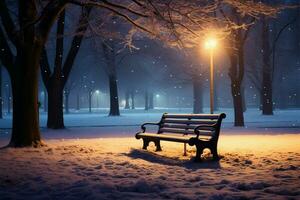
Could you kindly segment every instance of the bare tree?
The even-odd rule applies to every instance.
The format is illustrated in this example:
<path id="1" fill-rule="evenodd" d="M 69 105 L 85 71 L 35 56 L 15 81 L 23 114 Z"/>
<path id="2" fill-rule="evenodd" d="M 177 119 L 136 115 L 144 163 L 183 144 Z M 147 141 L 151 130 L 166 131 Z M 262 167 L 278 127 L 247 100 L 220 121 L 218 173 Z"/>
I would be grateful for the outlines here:
<path id="1" fill-rule="evenodd" d="M 245 105 L 243 104 L 242 87 L 243 80 L 245 67 L 244 62 L 244 48 L 247 37 L 250 29 L 249 28 L 245 30 L 239 29 L 233 30 L 230 35 L 229 44 L 229 48 L 227 52 L 229 57 L 230 63 L 229 73 L 228 74 L 230 78 L 231 82 L 231 91 L 233 99 L 234 111 L 234 126 L 244 126 L 243 108 Z M 227 14 L 221 9 L 223 16 L 228 19 L 228 23 L 232 23 L 233 21 L 240 26 L 244 23 L 250 23 L 255 19 L 251 17 L 240 17 L 240 16 L 236 9 L 231 7 Z"/>
<path id="2" fill-rule="evenodd" d="M 64 103 L 65 113 L 68 114 L 69 114 L 69 97 L 71 92 L 76 86 L 75 80 L 70 78 L 69 79 L 64 88 L 64 92 L 63 90 L 64 96 Z"/>
<path id="3" fill-rule="evenodd" d="M 0 119 L 4 118 L 3 117 L 3 103 L 2 88 L 2 81 L 3 83 L 2 78 L 2 66 L 0 61 Z"/>
<path id="4" fill-rule="evenodd" d="M 38 106 L 38 71 L 42 52 L 48 37 L 52 25 L 68 3 L 84 6 L 92 6 L 101 8 L 111 13 L 124 19 L 138 29 L 162 39 L 165 37 L 168 43 L 189 45 L 194 44 L 199 35 L 199 30 L 203 30 L 209 22 L 213 22 L 215 19 L 211 14 L 216 8 L 219 2 L 211 2 L 179 0 L 175 0 L 170 2 L 152 1 L 146 0 L 138 1 L 134 0 L 126 2 L 102 1 L 78 0 L 24 1 L 12 2 L 13 6 L 18 8 L 18 17 L 12 18 L 6 0 L 0 1 L 0 13 L 1 21 L 3 26 L 0 26 L 0 58 L 2 63 L 8 71 L 11 78 L 13 97 L 13 125 L 10 146 L 38 146 L 42 145 L 39 127 Z M 246 3 L 240 3 L 237 1 L 228 1 L 246 12 L 244 8 Z M 251 7 L 245 7 L 248 9 L 253 7 L 254 13 L 261 10 L 261 5 L 255 8 L 255 2 Z M 12 44 L 15 50 L 10 49 Z"/>
<path id="5" fill-rule="evenodd" d="M 245 105 L 243 95 L 244 93 L 242 84 L 243 84 L 244 75 L 245 69 L 245 56 L 244 49 L 245 43 L 248 37 L 250 29 L 255 21 L 257 19 L 261 16 L 275 16 L 278 10 L 272 7 L 262 4 L 260 8 L 254 6 L 257 6 L 251 2 L 247 3 L 240 7 L 236 4 L 244 4 L 237 2 L 231 2 L 220 8 L 220 12 L 228 24 L 232 24 L 233 23 L 240 27 L 242 26 L 245 28 L 232 29 L 229 35 L 228 40 L 229 44 L 227 52 L 229 57 L 230 63 L 229 73 L 228 74 L 231 80 L 231 91 L 233 99 L 234 110 L 234 114 L 235 118 L 234 123 L 235 126 L 244 126 L 244 118 L 243 113 Z"/>
<path id="6" fill-rule="evenodd" d="M 262 114 L 265 115 L 273 115 L 273 110 L 272 89 L 272 77 L 271 56 L 270 39 L 269 28 L 269 24 L 266 18 L 264 17 L 263 16 L 262 21 L 261 37 L 262 39 L 262 55 L 263 59 L 262 68 L 261 97 L 262 103 L 261 101 L 262 107 Z"/>
<path id="7" fill-rule="evenodd" d="M 43 81 L 47 90 L 49 100 L 48 101 L 48 112 L 47 127 L 50 128 L 57 129 L 64 128 L 63 111 L 63 92 L 70 73 L 73 67 L 75 60 L 80 48 L 82 41 L 88 26 L 88 17 L 91 9 L 82 9 L 82 12 L 77 24 L 76 30 L 68 53 L 64 63 L 63 62 L 64 38 L 65 20 L 65 10 L 62 11 L 57 21 L 56 49 L 54 68 L 53 73 L 51 70 L 46 50 L 45 48 L 42 55 L 41 64 L 41 70 Z M 67 90 L 64 91 L 68 92 Z"/>
<path id="8" fill-rule="evenodd" d="M 110 110 L 109 115 L 112 116 L 119 116 L 120 114 L 119 107 L 119 103 L 118 88 L 117 81 L 116 62 L 116 50 L 114 42 L 110 41 L 111 42 L 107 41 L 102 43 L 102 46 L 104 58 L 106 63 L 106 67 L 109 81 L 110 101 Z"/>

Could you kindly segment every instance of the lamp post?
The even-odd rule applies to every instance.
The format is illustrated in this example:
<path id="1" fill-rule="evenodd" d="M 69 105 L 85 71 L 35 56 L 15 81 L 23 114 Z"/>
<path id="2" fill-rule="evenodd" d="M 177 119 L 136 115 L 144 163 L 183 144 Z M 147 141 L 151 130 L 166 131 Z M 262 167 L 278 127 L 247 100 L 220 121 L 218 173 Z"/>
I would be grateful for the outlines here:
<path id="1" fill-rule="evenodd" d="M 217 45 L 217 40 L 213 38 L 210 38 L 205 41 L 205 49 L 209 50 L 210 58 L 210 113 L 213 114 L 214 108 L 214 61 L 214 50 Z"/>

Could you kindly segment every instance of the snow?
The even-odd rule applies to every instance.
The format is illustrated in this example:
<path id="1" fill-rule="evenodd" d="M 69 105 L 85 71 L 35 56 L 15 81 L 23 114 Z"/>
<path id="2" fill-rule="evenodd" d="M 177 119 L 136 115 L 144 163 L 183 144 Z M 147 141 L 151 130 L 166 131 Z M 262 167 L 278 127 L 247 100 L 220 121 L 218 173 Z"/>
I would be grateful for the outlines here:
<path id="1" fill-rule="evenodd" d="M 299 110 L 277 111 L 274 116 L 261 116 L 256 110 L 248 110 L 246 115 L 247 128 L 232 128 L 232 113 L 228 112 L 228 116 L 221 130 L 218 148 L 222 159 L 218 162 L 210 160 L 209 151 L 205 152 L 203 163 L 195 163 L 191 160 L 195 154 L 195 147 L 188 146 L 188 155 L 183 157 L 183 144 L 168 142 L 162 142 L 163 152 L 155 152 L 155 146 L 151 143 L 148 151 L 141 150 L 142 141 L 134 139 L 134 133 L 139 130 L 139 124 L 145 121 L 157 121 L 162 114 L 158 112 L 146 113 L 140 109 L 139 113 L 126 112 L 120 117 L 107 117 L 103 114 L 98 113 L 90 115 L 82 113 L 66 115 L 66 123 L 70 127 L 65 130 L 50 130 L 42 128 L 42 134 L 47 146 L 42 148 L 23 148 L 19 149 L 9 148 L 0 148 L 0 199 L 164 199 L 296 199 L 300 199 L 300 143 Z M 0 146 L 7 145 L 10 136 L 9 129 L 10 118 L 0 120 L 1 127 L 5 128 L 0 131 Z"/>
<path id="2" fill-rule="evenodd" d="M 285 135 L 221 135 L 219 146 L 220 154 L 224 157 L 218 162 L 206 160 L 201 163 L 194 163 L 191 159 L 195 154 L 195 148 L 188 147 L 188 156 L 182 156 L 182 144 L 166 142 L 162 142 L 163 152 L 154 152 L 154 146 L 149 147 L 149 151 L 141 150 L 141 141 L 132 137 L 116 138 L 80 139 L 51 139 L 47 140 L 47 146 L 39 149 L 28 148 L 18 149 L 5 148 L 0 151 L 1 162 L 0 169 L 0 195 L 2 199 L 22 199 L 26 198 L 37 199 L 166 199 L 288 199 L 300 199 L 300 135 L 293 134 Z"/>
<path id="3" fill-rule="evenodd" d="M 193 111 L 188 108 L 175 109 L 177 108 L 161 108 L 149 111 L 145 111 L 142 107 L 134 110 L 127 110 L 121 109 L 121 117 L 108 117 L 108 109 L 93 109 L 93 113 L 89 114 L 85 108 L 79 111 L 71 110 L 71 114 L 64 114 L 65 122 L 66 127 L 82 127 L 117 126 L 125 126 L 139 125 L 146 121 L 159 121 L 159 120 L 163 112 L 174 113 L 190 113 Z M 250 127 L 255 127 L 259 126 L 264 127 L 274 126 L 274 124 L 277 126 L 300 127 L 300 118 L 299 120 L 300 113 L 300 109 L 290 110 L 275 110 L 274 115 L 270 116 L 266 116 L 262 115 L 258 109 L 250 108 L 244 114 L 246 125 Z M 221 111 L 216 111 L 216 113 L 222 112 L 226 113 L 227 117 L 224 121 L 224 126 L 232 127 L 234 119 L 234 114 L 232 109 L 223 108 L 219 110 Z M 11 115 L 6 115 L 4 120 L 0 120 L 0 128 L 11 128 Z M 41 111 L 40 120 L 41 127 L 46 127 L 47 115 Z M 209 114 L 209 109 L 207 107 L 204 111 Z"/>

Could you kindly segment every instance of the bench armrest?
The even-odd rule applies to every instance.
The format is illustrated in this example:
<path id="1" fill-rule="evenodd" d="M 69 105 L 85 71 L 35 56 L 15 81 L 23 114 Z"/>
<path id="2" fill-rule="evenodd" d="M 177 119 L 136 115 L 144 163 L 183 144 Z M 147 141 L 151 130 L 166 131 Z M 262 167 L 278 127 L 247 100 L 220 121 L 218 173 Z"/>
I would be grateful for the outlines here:
<path id="1" fill-rule="evenodd" d="M 146 131 L 146 127 L 144 126 L 149 125 L 155 125 L 159 126 L 161 124 L 159 123 L 148 122 L 143 124 L 142 123 L 141 128 L 144 133 Z"/>
<path id="2" fill-rule="evenodd" d="M 216 124 L 210 124 L 212 125 L 208 124 L 206 125 L 200 125 L 196 127 L 195 126 L 194 132 L 197 136 L 198 139 L 200 133 L 199 129 L 204 128 L 210 128 L 215 129 Z"/>

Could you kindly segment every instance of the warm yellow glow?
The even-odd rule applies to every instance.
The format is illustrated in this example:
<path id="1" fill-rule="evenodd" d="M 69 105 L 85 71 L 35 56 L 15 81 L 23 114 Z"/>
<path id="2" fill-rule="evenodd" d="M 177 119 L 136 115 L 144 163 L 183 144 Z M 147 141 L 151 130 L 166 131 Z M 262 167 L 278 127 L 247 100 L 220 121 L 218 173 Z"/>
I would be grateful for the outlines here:
<path id="1" fill-rule="evenodd" d="M 217 40 L 214 38 L 208 38 L 205 42 L 205 49 L 212 50 L 216 48 L 217 44 Z"/>

